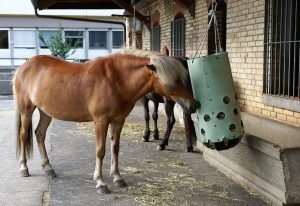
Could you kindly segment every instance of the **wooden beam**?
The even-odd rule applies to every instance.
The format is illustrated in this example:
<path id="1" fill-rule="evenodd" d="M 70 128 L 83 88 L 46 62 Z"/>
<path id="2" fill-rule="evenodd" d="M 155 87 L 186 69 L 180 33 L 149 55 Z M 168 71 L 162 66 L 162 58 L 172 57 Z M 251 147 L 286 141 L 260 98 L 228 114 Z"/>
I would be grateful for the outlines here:
<path id="1" fill-rule="evenodd" d="M 39 10 L 47 9 L 49 7 L 55 3 L 55 1 L 51 0 L 40 0 L 38 1 L 37 2 L 37 6 Z"/>
<path id="2" fill-rule="evenodd" d="M 195 0 L 175 0 L 173 1 L 181 7 L 189 10 L 190 15 L 195 18 Z"/>
<path id="3" fill-rule="evenodd" d="M 133 15 L 134 11 L 134 9 L 131 4 L 126 2 L 127 1 L 121 0 L 112 0 L 112 2 L 113 2 L 122 8 L 126 10 Z M 135 13 L 136 18 L 138 19 L 146 25 L 148 25 L 150 21 L 150 18 L 141 14 L 141 13 L 136 10 Z"/>
<path id="4" fill-rule="evenodd" d="M 193 3 L 196 3 L 192 0 L 174 0 L 174 2 L 180 6 L 180 7 L 188 9 Z"/>
<path id="5" fill-rule="evenodd" d="M 207 0 L 207 5 L 209 9 L 212 3 L 212 0 Z M 228 0 L 220 0 L 223 1 L 226 5 Z M 221 1 L 219 0 L 217 0 L 217 3 Z"/>

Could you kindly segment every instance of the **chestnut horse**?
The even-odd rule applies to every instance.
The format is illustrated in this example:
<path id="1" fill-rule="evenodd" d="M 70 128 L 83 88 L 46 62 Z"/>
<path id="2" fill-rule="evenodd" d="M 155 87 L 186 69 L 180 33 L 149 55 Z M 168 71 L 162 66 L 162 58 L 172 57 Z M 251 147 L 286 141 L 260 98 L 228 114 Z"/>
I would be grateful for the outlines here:
<path id="1" fill-rule="evenodd" d="M 148 142 L 150 138 L 150 130 L 149 119 L 150 121 L 149 112 L 149 106 L 148 104 L 150 100 L 152 101 L 154 106 L 152 116 L 154 123 L 153 139 L 157 140 L 159 139 L 159 133 L 157 125 L 158 115 L 158 111 L 159 103 L 164 103 L 165 111 L 167 118 L 167 126 L 161 143 L 157 146 L 157 150 L 164 150 L 168 144 L 169 137 L 171 133 L 173 126 L 176 121 L 174 114 L 174 110 L 175 102 L 171 98 L 157 94 L 155 91 L 153 91 L 140 98 L 144 108 L 145 121 L 146 125 L 143 138 L 144 142 Z M 183 116 L 185 128 L 186 140 L 186 152 L 193 152 L 193 143 L 196 138 L 196 134 L 193 122 L 191 118 L 191 114 L 184 111 Z M 182 63 L 186 70 L 188 70 L 187 58 L 183 57 L 173 57 Z M 192 89 L 190 81 L 189 74 L 185 85 L 188 90 L 192 93 Z M 162 54 L 169 56 L 169 49 L 165 45 L 162 50 Z"/>
<path id="2" fill-rule="evenodd" d="M 137 50 L 122 50 L 121 52 L 82 63 L 72 63 L 50 56 L 40 55 L 27 60 L 17 71 L 13 79 L 13 84 L 17 113 L 17 155 L 19 159 L 21 176 L 29 176 L 27 161 L 32 151 L 32 114 L 37 107 L 41 116 L 35 132 L 42 161 L 42 166 L 47 175 L 54 177 L 55 173 L 50 164 L 44 143 L 47 129 L 53 117 L 60 120 L 81 122 L 94 121 L 96 133 L 96 164 L 93 178 L 97 181 L 96 187 L 102 193 L 109 193 L 109 190 L 103 178 L 102 171 L 103 159 L 105 155 L 105 148 L 107 132 L 109 125 L 111 130 L 111 168 L 110 173 L 114 178 L 114 183 L 118 186 L 127 186 L 119 172 L 118 159 L 120 135 L 125 119 L 134 107 L 136 101 L 154 89 L 160 95 L 168 96 L 177 102 L 186 110 L 194 113 L 198 104 L 184 86 L 187 74 L 182 64 L 173 58 L 153 52 Z"/>

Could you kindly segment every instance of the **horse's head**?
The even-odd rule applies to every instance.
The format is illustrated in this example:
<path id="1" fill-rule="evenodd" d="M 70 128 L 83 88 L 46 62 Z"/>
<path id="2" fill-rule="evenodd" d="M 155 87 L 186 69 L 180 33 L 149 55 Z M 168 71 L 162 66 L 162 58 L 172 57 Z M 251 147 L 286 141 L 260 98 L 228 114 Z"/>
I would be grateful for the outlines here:
<path id="1" fill-rule="evenodd" d="M 155 92 L 161 95 L 166 96 L 172 99 L 180 105 L 187 113 L 191 113 L 195 112 L 200 105 L 193 97 L 190 90 L 189 92 L 186 87 L 188 79 L 188 73 L 186 68 L 184 68 L 184 65 L 176 59 L 172 57 L 165 56 L 156 56 L 152 56 L 151 59 L 149 68 L 154 71 L 154 80 L 153 84 Z"/>

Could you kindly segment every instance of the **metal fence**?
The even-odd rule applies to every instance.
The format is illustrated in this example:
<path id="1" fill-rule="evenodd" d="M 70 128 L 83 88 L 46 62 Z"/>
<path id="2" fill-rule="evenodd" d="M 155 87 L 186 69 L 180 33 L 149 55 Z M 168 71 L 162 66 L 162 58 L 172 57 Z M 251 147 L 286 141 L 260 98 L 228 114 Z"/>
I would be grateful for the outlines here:
<path id="1" fill-rule="evenodd" d="M 291 99 L 295 99 L 299 100 L 300 96 L 300 46 L 300 2 L 297 0 L 266 0 L 265 9 L 265 22 L 264 45 L 264 94 Z"/>
<path id="2" fill-rule="evenodd" d="M 22 57 L 18 58 L 0 58 L 0 71 L 3 70 L 15 69 L 22 64 L 29 58 L 25 57 Z M 66 61 L 75 62 L 84 62 L 89 60 L 87 59 L 66 59 Z"/>
<path id="3" fill-rule="evenodd" d="M 160 26 L 155 26 L 157 27 L 153 27 L 151 31 L 151 50 L 154 51 L 160 52 Z"/>
<path id="4" fill-rule="evenodd" d="M 171 50 L 172 56 L 185 56 L 185 20 L 184 18 L 180 18 L 171 22 Z"/>

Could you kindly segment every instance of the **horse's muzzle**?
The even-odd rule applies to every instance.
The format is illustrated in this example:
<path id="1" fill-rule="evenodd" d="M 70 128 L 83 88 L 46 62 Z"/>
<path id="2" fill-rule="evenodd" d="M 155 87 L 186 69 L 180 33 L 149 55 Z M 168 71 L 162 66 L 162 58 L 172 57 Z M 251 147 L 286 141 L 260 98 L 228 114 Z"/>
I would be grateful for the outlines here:
<path id="1" fill-rule="evenodd" d="M 175 101 L 181 106 L 185 113 L 192 114 L 190 113 L 195 113 L 198 108 L 200 108 L 201 105 L 199 101 L 194 100 L 190 101 L 191 100 L 185 100 L 181 98 L 174 98 Z"/>

